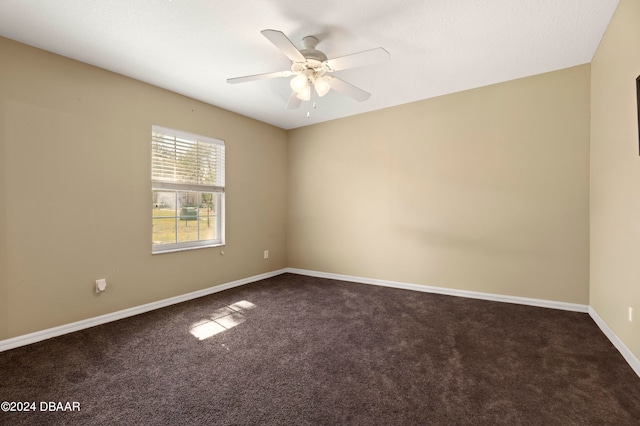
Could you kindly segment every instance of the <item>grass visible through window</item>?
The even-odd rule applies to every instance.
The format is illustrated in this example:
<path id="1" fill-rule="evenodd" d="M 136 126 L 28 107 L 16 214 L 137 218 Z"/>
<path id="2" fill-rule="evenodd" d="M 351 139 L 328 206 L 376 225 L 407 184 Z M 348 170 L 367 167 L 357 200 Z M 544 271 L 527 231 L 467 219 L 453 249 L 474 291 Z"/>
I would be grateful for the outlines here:
<path id="1" fill-rule="evenodd" d="M 186 214 L 182 216 L 179 211 L 176 217 L 176 211 L 172 209 L 163 209 L 161 208 L 153 209 L 153 244 L 163 244 L 203 240 L 214 240 L 217 238 L 216 231 L 216 216 L 212 210 L 207 207 L 203 207 L 197 210 L 194 206 L 193 215 Z"/>

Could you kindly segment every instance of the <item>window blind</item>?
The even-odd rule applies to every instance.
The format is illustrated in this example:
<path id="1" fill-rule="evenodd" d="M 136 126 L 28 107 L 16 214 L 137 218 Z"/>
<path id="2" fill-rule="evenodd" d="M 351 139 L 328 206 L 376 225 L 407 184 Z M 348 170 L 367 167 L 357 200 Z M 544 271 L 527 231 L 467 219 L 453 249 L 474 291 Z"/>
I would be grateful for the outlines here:
<path id="1" fill-rule="evenodd" d="M 152 177 L 153 187 L 159 189 L 182 189 L 215 192 L 224 192 L 225 182 L 225 146 L 223 141 L 189 133 L 166 129 L 158 126 L 152 126 Z"/>

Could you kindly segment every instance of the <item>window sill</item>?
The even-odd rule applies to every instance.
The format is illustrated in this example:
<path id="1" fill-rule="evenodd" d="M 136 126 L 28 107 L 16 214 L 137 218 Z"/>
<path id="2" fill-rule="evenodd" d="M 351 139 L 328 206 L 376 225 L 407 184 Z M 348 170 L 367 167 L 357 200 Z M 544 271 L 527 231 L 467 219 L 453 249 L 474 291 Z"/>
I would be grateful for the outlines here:
<path id="1" fill-rule="evenodd" d="M 195 250 L 201 249 L 223 247 L 226 245 L 223 243 L 216 243 L 214 244 L 200 245 L 196 246 L 176 247 L 172 247 L 164 249 L 152 249 L 152 255 L 156 255 L 170 253 Z"/>

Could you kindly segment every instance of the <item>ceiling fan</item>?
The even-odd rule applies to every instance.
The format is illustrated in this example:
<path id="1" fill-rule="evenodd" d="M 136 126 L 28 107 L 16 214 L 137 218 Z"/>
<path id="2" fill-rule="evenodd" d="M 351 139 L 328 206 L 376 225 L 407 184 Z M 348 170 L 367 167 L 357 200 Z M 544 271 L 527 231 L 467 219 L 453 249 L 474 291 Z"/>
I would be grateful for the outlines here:
<path id="1" fill-rule="evenodd" d="M 265 79 L 288 77 L 294 76 L 290 81 L 292 93 L 287 104 L 288 109 L 297 109 L 303 100 L 307 101 L 311 99 L 312 89 L 320 98 L 332 89 L 361 102 L 367 100 L 371 94 L 330 74 L 336 71 L 381 63 L 389 60 L 389 53 L 381 47 L 332 59 L 328 59 L 324 53 L 316 49 L 319 40 L 312 36 L 302 38 L 303 49 L 299 50 L 282 31 L 267 29 L 260 32 L 291 60 L 290 70 L 280 71 L 227 79 L 228 83 L 233 84 Z"/>

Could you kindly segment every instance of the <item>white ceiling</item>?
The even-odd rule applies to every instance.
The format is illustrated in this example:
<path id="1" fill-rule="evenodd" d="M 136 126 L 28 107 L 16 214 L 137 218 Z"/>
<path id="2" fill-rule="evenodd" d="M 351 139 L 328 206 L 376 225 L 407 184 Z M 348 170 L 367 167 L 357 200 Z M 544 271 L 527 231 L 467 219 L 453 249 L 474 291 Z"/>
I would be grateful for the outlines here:
<path id="1" fill-rule="evenodd" d="M 286 0 L 0 0 L 0 35 L 134 78 L 283 128 L 289 129 L 482 86 L 591 62 L 596 49 L 619 1 L 609 0 L 327 0 L 320 1 Z M 225 82 L 227 78 L 289 69 L 290 61 L 259 33 L 264 29 L 276 29 L 284 32 L 300 49 L 302 36 L 314 35 L 321 41 L 317 47 L 331 58 L 383 46 L 392 58 L 385 64 L 336 72 L 337 76 L 371 93 L 371 99 L 360 103 L 333 91 L 317 101 L 317 107 L 307 119 L 308 101 L 297 110 L 285 109 L 290 92 L 288 79 L 265 80 L 232 85 Z"/>

